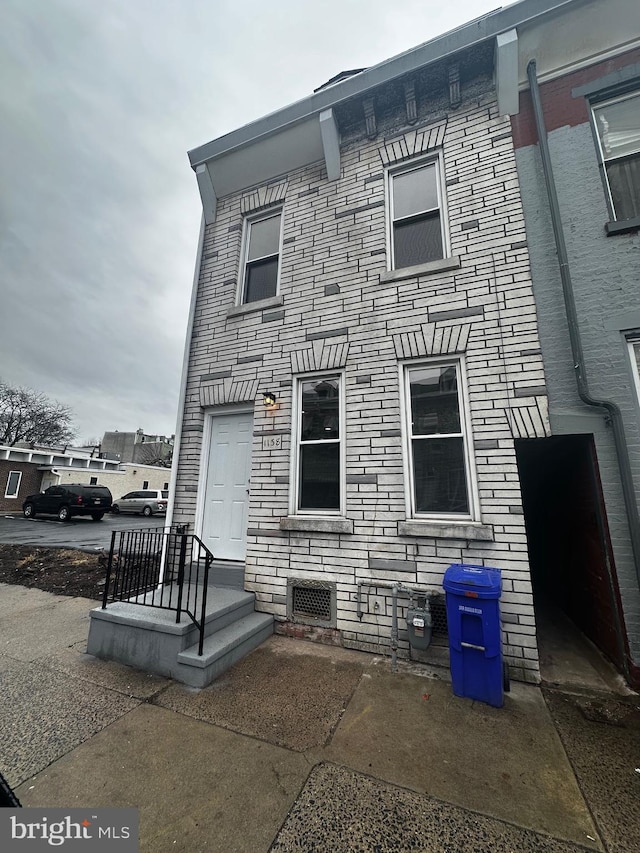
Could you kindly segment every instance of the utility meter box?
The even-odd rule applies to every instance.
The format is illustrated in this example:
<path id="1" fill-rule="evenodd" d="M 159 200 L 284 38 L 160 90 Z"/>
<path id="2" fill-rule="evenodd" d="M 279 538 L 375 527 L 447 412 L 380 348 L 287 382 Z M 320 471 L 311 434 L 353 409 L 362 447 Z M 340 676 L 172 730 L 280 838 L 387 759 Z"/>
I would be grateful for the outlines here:
<path id="1" fill-rule="evenodd" d="M 432 615 L 429 608 L 409 607 L 407 611 L 407 626 L 409 643 L 414 648 L 418 650 L 424 650 L 430 645 L 432 634 Z"/>

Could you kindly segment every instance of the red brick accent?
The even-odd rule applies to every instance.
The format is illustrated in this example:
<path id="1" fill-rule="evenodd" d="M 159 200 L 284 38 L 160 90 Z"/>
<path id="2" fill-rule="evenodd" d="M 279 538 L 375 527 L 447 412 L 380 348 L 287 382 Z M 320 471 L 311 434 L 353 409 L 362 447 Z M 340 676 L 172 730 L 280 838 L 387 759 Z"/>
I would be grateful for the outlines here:
<path id="1" fill-rule="evenodd" d="M 38 465 L 33 463 L 19 462 L 0 460 L 0 512 L 22 512 L 22 501 L 26 496 L 40 491 L 43 472 L 38 470 Z M 19 488 L 18 497 L 12 500 L 4 497 L 7 486 L 10 471 L 22 471 L 22 476 Z"/>
<path id="2" fill-rule="evenodd" d="M 640 689 L 640 666 L 629 664 L 629 676 L 628 681 L 631 687 L 637 690 Z"/>
<path id="3" fill-rule="evenodd" d="M 340 631 L 330 628 L 306 625 L 289 622 L 276 622 L 275 629 L 276 634 L 307 640 L 325 645 L 342 646 L 342 641 Z"/>
<path id="4" fill-rule="evenodd" d="M 590 121 L 585 97 L 573 97 L 571 93 L 573 89 L 618 70 L 628 65 L 640 62 L 640 49 L 635 49 L 616 57 L 596 64 L 540 85 L 540 94 L 544 112 L 547 130 L 552 131 L 563 126 L 574 126 Z M 520 92 L 520 113 L 511 117 L 514 147 L 518 148 L 538 144 L 538 139 L 534 119 L 530 91 Z"/>

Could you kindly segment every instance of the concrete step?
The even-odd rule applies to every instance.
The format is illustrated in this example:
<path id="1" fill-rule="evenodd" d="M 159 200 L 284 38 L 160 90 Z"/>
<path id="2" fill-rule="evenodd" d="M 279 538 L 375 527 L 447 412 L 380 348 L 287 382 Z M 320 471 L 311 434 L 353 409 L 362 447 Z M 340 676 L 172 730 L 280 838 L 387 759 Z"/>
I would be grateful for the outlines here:
<path id="1" fill-rule="evenodd" d="M 255 593 L 223 587 L 209 586 L 207 593 L 207 602 L 205 624 L 205 638 L 218 632 L 230 624 L 253 613 L 255 604 Z"/>
<path id="2" fill-rule="evenodd" d="M 141 603 L 113 602 L 104 610 L 97 608 L 91 612 L 90 626 L 87 651 L 97 657 L 116 660 L 158 674 L 172 676 L 177 655 L 197 642 L 198 630 L 183 612 L 180 622 L 176 623 L 175 612 L 147 606 Z M 205 636 L 210 636 L 225 629 L 236 621 L 241 620 L 254 613 L 255 593 L 210 586 L 207 591 L 207 602 L 205 624 Z"/>
<path id="3" fill-rule="evenodd" d="M 210 566 L 208 580 L 208 585 L 218 587 L 230 588 L 238 590 L 244 590 L 244 583 L 245 565 L 241 562 L 226 561 L 214 560 Z M 193 563 L 185 569 L 185 579 L 188 581 L 190 573 L 194 580 L 201 583 L 204 575 L 204 564 Z M 166 577 L 166 581 L 175 580 L 176 576 L 174 573 L 169 572 Z"/>
<path id="4" fill-rule="evenodd" d="M 177 654 L 178 673 L 175 677 L 184 683 L 194 687 L 204 687 L 220 676 L 225 671 L 251 651 L 259 646 L 274 632 L 274 620 L 272 615 L 254 612 L 241 618 L 204 639 L 203 656 L 198 656 L 198 643 Z"/>
<path id="5" fill-rule="evenodd" d="M 240 590 L 244 590 L 244 580 L 245 568 L 244 563 L 232 563 L 220 561 L 214 561 L 210 567 L 209 578 L 209 585 L 212 586 L 230 588 Z"/>

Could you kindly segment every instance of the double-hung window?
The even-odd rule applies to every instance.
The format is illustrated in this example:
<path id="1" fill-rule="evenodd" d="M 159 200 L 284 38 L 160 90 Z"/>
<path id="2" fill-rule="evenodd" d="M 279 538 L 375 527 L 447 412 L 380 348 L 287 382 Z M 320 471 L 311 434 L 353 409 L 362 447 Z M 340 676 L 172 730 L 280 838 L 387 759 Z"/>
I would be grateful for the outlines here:
<path id="1" fill-rule="evenodd" d="M 614 219 L 618 221 L 630 220 L 640 217 L 640 93 L 634 92 L 592 106 L 593 117 L 599 142 L 602 165 L 605 181 L 609 196 L 609 204 Z"/>
<path id="2" fill-rule="evenodd" d="M 640 404 L 640 337 L 634 337 L 628 339 L 629 352 L 638 400 Z"/>
<path id="3" fill-rule="evenodd" d="M 342 508 L 343 478 L 343 426 L 341 377 L 336 375 L 299 379 L 298 384 L 297 409 L 296 512 L 307 513 L 340 513 Z"/>
<path id="4" fill-rule="evenodd" d="M 281 240 L 282 209 L 245 220 L 244 251 L 241 274 L 242 286 L 241 302 L 245 304 L 272 297 L 277 294 L 278 287 Z"/>
<path id="5" fill-rule="evenodd" d="M 21 479 L 22 477 L 22 472 L 16 471 L 10 471 L 7 480 L 4 497 L 14 499 L 18 497 Z"/>
<path id="6" fill-rule="evenodd" d="M 409 475 L 411 483 L 411 508 L 413 516 L 434 516 L 470 519 L 473 515 L 472 479 L 468 431 L 461 364 L 457 359 L 405 368 L 405 392 L 409 465 Z"/>
<path id="7" fill-rule="evenodd" d="M 388 172 L 389 196 L 391 269 L 399 269 L 442 259 L 446 253 L 446 231 L 442 168 L 440 157 L 424 162 Z"/>

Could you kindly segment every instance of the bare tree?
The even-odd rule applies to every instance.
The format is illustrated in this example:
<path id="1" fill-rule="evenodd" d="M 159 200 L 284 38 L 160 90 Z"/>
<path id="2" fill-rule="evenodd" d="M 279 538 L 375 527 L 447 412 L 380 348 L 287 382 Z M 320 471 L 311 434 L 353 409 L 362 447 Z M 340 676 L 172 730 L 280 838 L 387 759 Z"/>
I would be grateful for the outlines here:
<path id="1" fill-rule="evenodd" d="M 20 442 L 55 445 L 68 443 L 75 435 L 72 422 L 72 412 L 69 407 L 51 399 L 43 394 L 24 387 L 15 387 L 0 381 L 0 444 L 12 446 Z"/>

